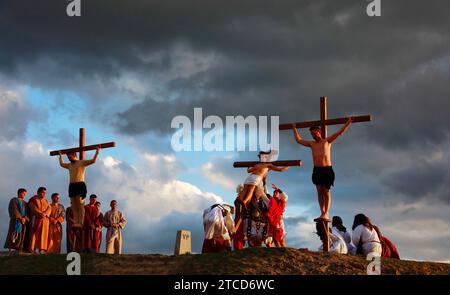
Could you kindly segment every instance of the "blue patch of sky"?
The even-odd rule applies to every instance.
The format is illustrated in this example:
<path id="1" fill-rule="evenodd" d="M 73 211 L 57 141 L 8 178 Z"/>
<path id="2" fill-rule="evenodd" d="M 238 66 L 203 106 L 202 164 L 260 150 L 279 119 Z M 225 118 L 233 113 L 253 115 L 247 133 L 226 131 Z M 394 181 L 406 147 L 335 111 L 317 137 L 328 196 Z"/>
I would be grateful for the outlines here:
<path id="1" fill-rule="evenodd" d="M 117 141 L 117 148 L 106 150 L 104 153 L 118 159 L 130 162 L 134 159 L 133 154 L 128 147 L 121 145 L 121 137 L 108 125 L 103 126 L 88 116 L 90 107 L 90 103 L 72 92 L 54 91 L 45 91 L 30 87 L 25 88 L 25 96 L 28 103 L 41 113 L 43 117 L 41 121 L 35 121 L 29 125 L 27 132 L 27 140 L 35 140 L 43 144 L 48 150 L 67 148 L 74 146 L 78 146 L 79 130 L 82 127 L 86 129 L 86 145 L 94 144 L 111 141 Z M 61 136 L 61 141 L 56 137 Z"/>

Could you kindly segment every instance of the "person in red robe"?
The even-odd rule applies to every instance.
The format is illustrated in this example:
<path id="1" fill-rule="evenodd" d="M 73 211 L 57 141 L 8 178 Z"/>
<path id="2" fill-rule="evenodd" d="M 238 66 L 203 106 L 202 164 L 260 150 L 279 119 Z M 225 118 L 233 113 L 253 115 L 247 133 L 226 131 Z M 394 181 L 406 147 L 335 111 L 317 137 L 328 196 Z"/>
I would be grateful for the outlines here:
<path id="1" fill-rule="evenodd" d="M 101 204 L 100 202 L 96 202 L 95 205 L 97 207 L 98 211 L 97 216 L 94 223 L 96 228 L 95 229 L 95 235 L 94 239 L 95 251 L 96 253 L 100 253 L 100 248 L 102 240 L 103 217 L 103 214 L 100 212 Z"/>
<path id="2" fill-rule="evenodd" d="M 243 224 L 242 222 L 239 222 L 239 220 L 245 217 L 245 213 L 246 213 L 245 207 L 243 203 L 240 199 L 239 196 L 242 192 L 244 188 L 245 187 L 241 184 L 237 186 L 236 190 L 237 196 L 234 202 L 235 214 L 235 216 L 234 221 L 237 226 L 235 229 L 235 233 L 233 237 L 232 236 L 234 250 L 240 250 L 244 248 L 245 246 L 245 242 L 244 237 L 245 239 Z"/>
<path id="3" fill-rule="evenodd" d="M 282 216 L 285 209 L 286 204 L 288 197 L 279 187 L 272 183 L 272 187 L 274 190 L 273 196 L 270 198 L 270 202 L 269 207 L 267 214 L 269 226 L 269 234 L 271 233 L 276 246 L 277 247 L 286 247 L 285 238 L 284 224 L 282 220 Z"/>
<path id="4" fill-rule="evenodd" d="M 84 241 L 83 239 L 84 250 L 89 253 L 95 253 L 95 237 L 96 227 L 95 222 L 98 216 L 98 209 L 96 205 L 95 205 L 97 197 L 95 194 L 92 194 L 89 199 L 89 204 L 85 206 L 85 213 L 83 227 L 84 225 Z"/>

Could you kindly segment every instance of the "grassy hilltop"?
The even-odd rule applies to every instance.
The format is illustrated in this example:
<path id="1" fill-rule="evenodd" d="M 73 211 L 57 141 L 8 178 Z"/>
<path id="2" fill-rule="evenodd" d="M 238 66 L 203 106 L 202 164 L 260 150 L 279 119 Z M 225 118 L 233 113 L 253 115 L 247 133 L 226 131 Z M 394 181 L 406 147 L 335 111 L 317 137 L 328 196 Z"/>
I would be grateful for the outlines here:
<path id="1" fill-rule="evenodd" d="M 230 253 L 171 256 L 155 254 L 130 254 L 118 256 L 83 254 L 81 258 L 82 266 L 82 274 L 90 275 L 148 274 L 215 274 L 219 275 L 232 274 L 248 274 L 293 275 L 297 274 L 304 275 L 317 275 L 342 274 L 349 275 L 365 275 L 368 262 L 362 257 L 312 252 L 306 250 L 289 248 L 285 249 L 263 248 L 254 248 Z M 0 274 L 66 274 L 66 255 L 16 256 L 0 255 Z M 450 264 L 425 262 L 403 261 L 383 259 L 381 267 L 382 274 L 402 275 L 407 274 L 427 275 L 444 274 L 450 275 Z"/>

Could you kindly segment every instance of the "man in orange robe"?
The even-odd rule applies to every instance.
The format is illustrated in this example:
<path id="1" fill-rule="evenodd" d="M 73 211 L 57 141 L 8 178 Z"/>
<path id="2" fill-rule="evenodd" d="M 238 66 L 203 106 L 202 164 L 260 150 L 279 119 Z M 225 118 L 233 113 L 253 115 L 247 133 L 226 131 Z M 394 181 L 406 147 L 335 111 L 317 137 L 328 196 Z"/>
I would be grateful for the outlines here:
<path id="1" fill-rule="evenodd" d="M 31 229 L 31 233 L 30 248 L 31 252 L 37 252 L 41 254 L 46 253 L 48 246 L 49 223 L 49 219 L 51 212 L 51 207 L 49 203 L 45 198 L 46 192 L 46 187 L 40 187 L 37 193 L 37 197 L 32 199 L 30 203 L 30 209 L 34 217 L 34 221 Z"/>

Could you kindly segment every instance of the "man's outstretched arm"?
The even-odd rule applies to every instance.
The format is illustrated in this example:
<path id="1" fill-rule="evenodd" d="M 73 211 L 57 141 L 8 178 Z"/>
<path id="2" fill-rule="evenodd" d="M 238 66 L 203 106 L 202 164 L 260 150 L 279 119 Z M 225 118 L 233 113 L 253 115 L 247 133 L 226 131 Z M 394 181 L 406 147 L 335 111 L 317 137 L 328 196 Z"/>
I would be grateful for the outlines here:
<path id="1" fill-rule="evenodd" d="M 281 172 L 288 170 L 290 168 L 289 166 L 279 167 L 278 167 L 274 165 L 270 164 L 268 167 L 269 169 L 274 171 Z"/>
<path id="2" fill-rule="evenodd" d="M 64 162 L 62 157 L 62 153 L 60 151 L 59 154 L 59 160 L 60 166 L 67 169 L 69 166 L 69 164 L 65 163 Z"/>
<path id="3" fill-rule="evenodd" d="M 353 117 L 350 117 L 346 124 L 337 132 L 332 135 L 329 137 L 327 139 L 328 142 L 331 143 L 333 142 L 347 131 L 349 127 L 353 120 Z"/>
<path id="4" fill-rule="evenodd" d="M 302 139 L 296 127 L 295 128 L 295 124 L 292 124 L 293 134 L 294 132 L 294 137 L 297 142 L 298 143 L 304 146 L 309 147 L 311 146 L 310 142 Z"/>
<path id="5" fill-rule="evenodd" d="M 97 146 L 96 152 L 94 156 L 91 160 L 85 160 L 84 162 L 86 167 L 87 166 L 88 166 L 95 163 L 97 161 L 99 154 L 100 150 L 101 150 L 100 146 Z"/>

